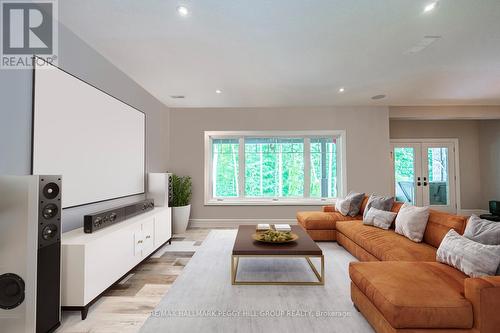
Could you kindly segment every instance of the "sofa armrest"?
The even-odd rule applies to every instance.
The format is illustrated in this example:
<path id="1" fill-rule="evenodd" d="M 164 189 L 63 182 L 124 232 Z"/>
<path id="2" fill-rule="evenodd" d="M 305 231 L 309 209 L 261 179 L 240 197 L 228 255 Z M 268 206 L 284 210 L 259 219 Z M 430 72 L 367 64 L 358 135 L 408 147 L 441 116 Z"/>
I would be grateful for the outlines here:
<path id="1" fill-rule="evenodd" d="M 467 299 L 472 303 L 474 319 L 474 328 L 483 333 L 491 333 L 498 332 L 500 325 L 500 317 L 498 314 L 500 307 L 500 276 L 486 276 L 479 278 L 469 278 L 465 279 L 464 290 L 466 300 Z"/>
<path id="2" fill-rule="evenodd" d="M 328 206 L 323 206 L 322 209 L 323 212 L 336 212 L 335 206 L 333 205 L 326 205 Z"/>

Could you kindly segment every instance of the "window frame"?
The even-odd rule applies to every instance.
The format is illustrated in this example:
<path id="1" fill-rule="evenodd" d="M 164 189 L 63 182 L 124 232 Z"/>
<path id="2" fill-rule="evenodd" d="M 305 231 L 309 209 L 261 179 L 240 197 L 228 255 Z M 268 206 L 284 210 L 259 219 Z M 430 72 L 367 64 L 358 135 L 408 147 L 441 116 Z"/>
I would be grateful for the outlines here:
<path id="1" fill-rule="evenodd" d="M 332 201 L 336 198 L 310 198 L 310 139 L 317 137 L 335 137 L 337 141 L 337 178 L 340 183 L 338 187 L 339 196 L 345 195 L 347 186 L 346 161 L 346 130 L 319 130 L 315 131 L 204 131 L 204 204 L 208 206 L 215 205 L 240 206 L 251 205 L 257 206 L 278 205 L 324 205 L 327 201 Z M 244 197 L 245 189 L 245 137 L 283 137 L 290 138 L 297 137 L 304 138 L 304 197 L 287 198 L 279 197 L 265 197 L 267 198 Z M 239 143 L 239 150 L 238 148 L 239 160 L 238 189 L 239 197 L 219 198 L 213 196 L 212 143 L 212 139 L 238 139 Z"/>

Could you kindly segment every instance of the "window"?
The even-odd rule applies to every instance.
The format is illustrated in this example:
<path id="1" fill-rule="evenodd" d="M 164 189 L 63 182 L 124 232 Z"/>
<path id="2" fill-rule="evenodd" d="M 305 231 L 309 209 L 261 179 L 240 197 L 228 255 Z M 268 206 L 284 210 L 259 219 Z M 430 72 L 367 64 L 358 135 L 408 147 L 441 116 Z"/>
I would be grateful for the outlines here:
<path id="1" fill-rule="evenodd" d="M 341 131 L 292 132 L 284 131 L 280 132 L 205 132 L 205 204 L 256 204 L 320 204 L 328 198 L 334 198 L 342 194 L 345 183 L 345 175 L 342 156 L 345 132 Z"/>

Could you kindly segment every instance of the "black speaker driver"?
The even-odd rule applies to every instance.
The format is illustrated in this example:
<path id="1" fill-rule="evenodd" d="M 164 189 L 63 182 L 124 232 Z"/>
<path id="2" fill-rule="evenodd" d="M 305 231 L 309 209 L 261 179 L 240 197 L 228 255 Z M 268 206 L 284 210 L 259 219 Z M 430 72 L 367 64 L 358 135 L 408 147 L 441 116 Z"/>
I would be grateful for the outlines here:
<path id="1" fill-rule="evenodd" d="M 42 214 L 43 218 L 49 220 L 47 219 L 51 219 L 57 215 L 59 210 L 57 205 L 53 204 L 48 204 L 43 207 Z"/>
<path id="2" fill-rule="evenodd" d="M 20 305 L 24 301 L 25 297 L 25 284 L 21 277 L 15 274 L 8 273 L 6 274 L 0 275 L 0 308 L 7 310 L 13 309 Z"/>
<path id="3" fill-rule="evenodd" d="M 56 225 L 52 224 L 45 226 L 42 231 L 42 237 L 44 240 L 48 240 L 51 239 L 57 235 L 57 233 L 58 229 Z"/>
<path id="4" fill-rule="evenodd" d="M 58 185 L 56 183 L 52 182 L 47 184 L 46 184 L 43 189 L 43 195 L 48 199 L 52 199 L 56 198 L 59 194 L 60 190 Z"/>

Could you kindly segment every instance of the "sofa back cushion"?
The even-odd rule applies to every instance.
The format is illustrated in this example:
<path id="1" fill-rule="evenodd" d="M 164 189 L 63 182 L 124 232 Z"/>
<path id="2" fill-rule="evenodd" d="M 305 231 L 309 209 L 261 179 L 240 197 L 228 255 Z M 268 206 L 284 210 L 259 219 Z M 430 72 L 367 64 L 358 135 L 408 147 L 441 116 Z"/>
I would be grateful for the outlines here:
<path id="1" fill-rule="evenodd" d="M 458 233 L 462 235 L 465 229 L 467 218 L 468 217 L 451 214 L 434 210 L 430 210 L 429 218 L 424 234 L 423 241 L 428 244 L 438 248 L 447 233 L 450 229 L 454 229 Z"/>
<path id="2" fill-rule="evenodd" d="M 401 208 L 402 207 L 404 203 L 403 202 L 396 201 L 393 205 L 391 211 L 395 213 L 398 213 Z"/>
<path id="3" fill-rule="evenodd" d="M 365 209 L 368 202 L 369 196 L 366 196 L 366 194 L 362 202 L 359 214 L 362 215 L 364 215 Z"/>

